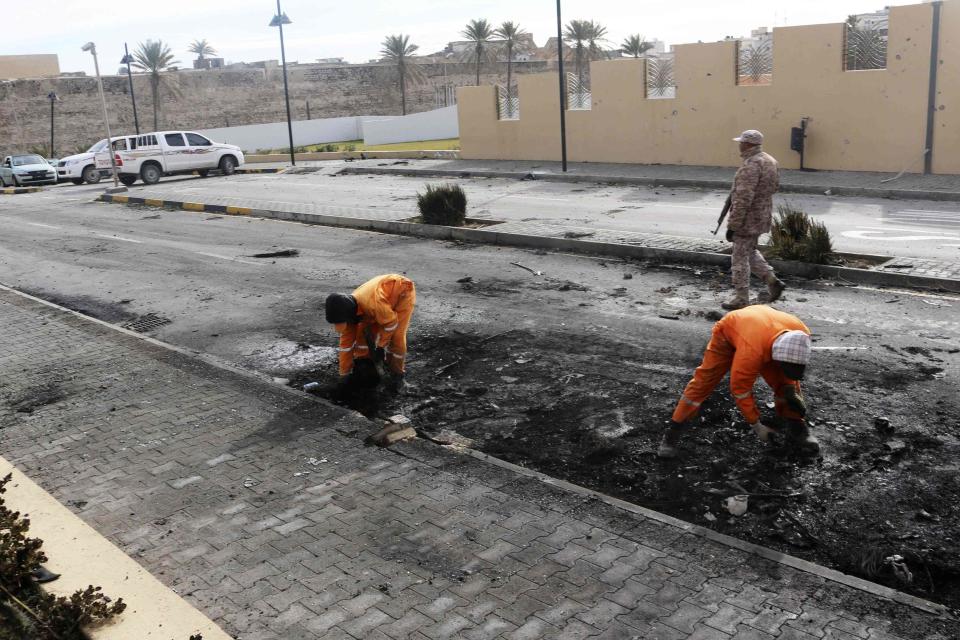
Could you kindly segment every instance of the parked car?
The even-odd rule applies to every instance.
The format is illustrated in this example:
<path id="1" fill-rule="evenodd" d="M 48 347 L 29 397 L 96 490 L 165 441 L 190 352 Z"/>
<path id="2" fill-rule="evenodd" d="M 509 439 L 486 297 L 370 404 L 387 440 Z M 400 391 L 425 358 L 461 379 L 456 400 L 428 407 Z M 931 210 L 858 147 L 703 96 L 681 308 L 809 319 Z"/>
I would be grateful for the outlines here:
<path id="1" fill-rule="evenodd" d="M 74 155 L 61 159 L 57 165 L 58 176 L 60 180 L 69 180 L 78 185 L 84 183 L 93 184 L 98 182 L 104 177 L 108 177 L 111 173 L 111 165 L 106 139 L 102 139 L 84 153 Z M 136 136 L 131 134 L 126 136 L 117 136 L 111 139 L 114 152 L 127 151 L 135 149 Z"/>
<path id="2" fill-rule="evenodd" d="M 10 186 L 14 187 L 45 184 L 57 184 L 57 170 L 46 160 L 37 154 L 8 155 L 0 166 L 0 182 L 4 186 Z"/>
<path id="3" fill-rule="evenodd" d="M 129 186 L 139 178 L 146 184 L 155 184 L 162 176 L 197 172 L 203 177 L 213 170 L 218 170 L 225 175 L 232 175 L 244 162 L 244 154 L 238 146 L 216 143 L 197 133 L 186 131 L 162 131 L 143 134 L 135 138 L 135 149 L 116 153 L 116 159 L 121 182 Z"/>

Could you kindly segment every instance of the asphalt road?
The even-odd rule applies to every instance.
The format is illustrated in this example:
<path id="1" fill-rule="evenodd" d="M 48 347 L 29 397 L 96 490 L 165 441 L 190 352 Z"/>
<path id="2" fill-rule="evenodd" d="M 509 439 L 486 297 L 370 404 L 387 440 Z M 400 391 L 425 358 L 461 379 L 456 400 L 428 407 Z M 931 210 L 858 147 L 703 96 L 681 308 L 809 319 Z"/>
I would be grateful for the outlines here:
<path id="1" fill-rule="evenodd" d="M 470 217 L 480 218 L 533 221 L 704 238 L 710 238 L 726 195 L 711 191 L 491 179 L 460 180 L 468 195 Z M 854 253 L 960 260 L 960 211 L 955 203 L 784 194 L 777 196 L 777 203 L 790 203 L 828 225 L 837 250 Z M 397 218 L 417 216 L 415 194 L 424 187 L 424 179 L 395 176 L 333 176 L 345 163 L 332 162 L 309 168 L 315 173 L 271 175 L 267 174 L 205 179 L 192 178 L 168 179 L 149 189 L 151 193 L 203 202 L 207 198 L 227 196 L 282 209 L 284 204 L 316 203 L 347 210 L 361 208 L 397 213 Z M 102 191 L 102 187 L 65 185 L 50 191 L 51 197 L 59 199 L 61 189 L 88 197 Z M 131 194 L 144 189 L 138 182 Z"/>

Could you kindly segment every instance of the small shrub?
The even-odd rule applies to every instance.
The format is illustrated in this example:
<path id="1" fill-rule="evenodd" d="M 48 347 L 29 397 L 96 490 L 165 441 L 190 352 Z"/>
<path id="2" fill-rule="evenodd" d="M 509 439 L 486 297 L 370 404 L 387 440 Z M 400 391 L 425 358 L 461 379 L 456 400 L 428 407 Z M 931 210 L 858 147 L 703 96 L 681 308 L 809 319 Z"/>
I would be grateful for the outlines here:
<path id="1" fill-rule="evenodd" d="M 344 146 L 342 150 L 349 152 L 355 152 L 357 149 L 356 145 L 352 143 L 351 143 Z"/>
<path id="2" fill-rule="evenodd" d="M 295 146 L 293 150 L 295 154 L 296 153 L 305 153 L 309 152 L 309 149 L 305 146 Z"/>
<path id="3" fill-rule="evenodd" d="M 828 261 L 833 250 L 829 232 L 824 224 L 811 220 L 807 214 L 789 204 L 778 206 L 778 217 L 773 223 L 771 233 L 771 254 L 775 257 L 786 260 L 796 260 L 820 264 L 824 264 Z"/>
<path id="4" fill-rule="evenodd" d="M 450 184 L 436 186 L 427 185 L 426 193 L 417 193 L 417 203 L 424 223 L 436 225 L 455 226 L 462 226 L 465 221 L 467 202 L 466 194 L 459 185 Z"/>
<path id="5" fill-rule="evenodd" d="M 272 153 L 272 149 L 262 148 L 255 150 L 255 155 L 269 155 Z"/>

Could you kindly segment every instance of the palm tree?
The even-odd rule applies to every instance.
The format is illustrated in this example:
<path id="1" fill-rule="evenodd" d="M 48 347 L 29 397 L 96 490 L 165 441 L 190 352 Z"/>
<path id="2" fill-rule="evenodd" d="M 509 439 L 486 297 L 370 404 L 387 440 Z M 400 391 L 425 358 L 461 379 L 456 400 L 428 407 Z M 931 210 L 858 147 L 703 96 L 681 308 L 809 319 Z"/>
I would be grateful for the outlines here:
<path id="1" fill-rule="evenodd" d="M 165 84 L 171 93 L 177 94 L 176 88 L 165 82 L 161 72 L 166 71 L 173 65 L 180 62 L 174 59 L 171 48 L 161 40 L 156 41 L 148 40 L 144 43 L 140 43 L 134 53 L 134 59 L 133 66 L 150 74 L 150 79 L 153 103 L 154 129 L 159 129 L 159 97 L 161 84 Z"/>
<path id="2" fill-rule="evenodd" d="M 476 85 L 479 86 L 481 66 L 484 61 L 489 62 L 495 59 L 496 52 L 495 47 L 491 41 L 494 36 L 494 31 L 487 19 L 471 20 L 460 34 L 471 43 L 471 47 L 463 53 L 466 59 L 474 58 L 476 63 Z"/>
<path id="3" fill-rule="evenodd" d="M 499 38 L 503 41 L 502 45 L 506 51 L 507 63 L 507 83 L 506 87 L 507 95 L 507 104 L 512 106 L 512 59 L 515 52 L 522 52 L 526 47 L 524 38 L 529 34 L 518 25 L 511 21 L 505 21 L 501 25 L 494 33 L 495 37 Z"/>
<path id="4" fill-rule="evenodd" d="M 635 34 L 627 37 L 621 45 L 621 50 L 623 54 L 635 58 L 641 58 L 645 52 L 653 48 L 653 44 L 647 41 L 639 34 Z"/>
<path id="5" fill-rule="evenodd" d="M 589 32 L 588 43 L 590 54 L 593 59 L 597 59 L 603 57 L 607 57 L 601 45 L 608 42 L 606 38 L 607 32 L 607 28 L 600 24 L 591 20 L 589 23 Z"/>
<path id="6" fill-rule="evenodd" d="M 408 80 L 419 82 L 423 80 L 424 75 L 422 70 L 410 59 L 418 49 L 418 45 L 410 44 L 408 35 L 399 34 L 387 36 L 382 44 L 381 54 L 384 59 L 396 65 L 401 93 L 402 115 L 406 115 L 406 88 Z"/>
<path id="7" fill-rule="evenodd" d="M 582 85 L 583 67 L 583 63 L 584 59 L 587 54 L 591 35 L 591 22 L 584 20 L 575 20 L 570 21 L 564 30 L 563 38 L 567 43 L 571 45 L 572 53 L 575 60 L 576 70 L 578 80 Z"/>
<path id="8" fill-rule="evenodd" d="M 188 46 L 188 51 L 197 54 L 199 60 L 203 60 L 207 55 L 216 55 L 217 51 L 212 46 L 205 38 L 200 40 L 196 40 Z"/>

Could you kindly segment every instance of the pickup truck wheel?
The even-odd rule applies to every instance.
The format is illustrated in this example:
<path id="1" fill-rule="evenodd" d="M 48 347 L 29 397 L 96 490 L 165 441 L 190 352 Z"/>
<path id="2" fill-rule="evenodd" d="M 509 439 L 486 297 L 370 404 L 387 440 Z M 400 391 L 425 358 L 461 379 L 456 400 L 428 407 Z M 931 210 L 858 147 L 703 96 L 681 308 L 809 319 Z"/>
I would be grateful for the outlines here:
<path id="1" fill-rule="evenodd" d="M 128 186 L 132 186 L 136 181 L 137 177 L 135 175 L 125 174 L 119 176 L 119 180 L 123 185 Z"/>
<path id="2" fill-rule="evenodd" d="M 145 184 L 152 185 L 157 183 L 163 175 L 158 165 L 151 163 L 145 165 L 141 168 L 140 177 Z"/>
<path id="3" fill-rule="evenodd" d="M 98 169 L 93 165 L 89 165 L 83 169 L 81 176 L 83 182 L 90 184 L 97 184 L 101 179 L 101 175 Z"/>
<path id="4" fill-rule="evenodd" d="M 84 183 L 84 180 L 81 178 L 74 178 L 70 181 L 75 185 L 80 185 Z"/>
<path id="5" fill-rule="evenodd" d="M 224 175 L 233 175 L 236 169 L 237 163 L 236 159 L 232 156 L 223 156 L 219 164 L 220 172 Z"/>

